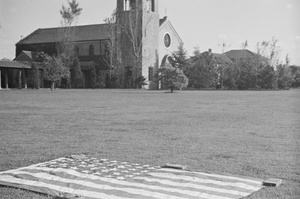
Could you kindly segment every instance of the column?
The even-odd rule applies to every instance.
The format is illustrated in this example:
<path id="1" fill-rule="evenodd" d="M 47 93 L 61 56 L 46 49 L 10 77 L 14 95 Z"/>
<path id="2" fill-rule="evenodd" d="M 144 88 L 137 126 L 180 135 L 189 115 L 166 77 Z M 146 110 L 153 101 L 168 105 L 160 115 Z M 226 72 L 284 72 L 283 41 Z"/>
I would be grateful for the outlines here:
<path id="1" fill-rule="evenodd" d="M 28 74 L 26 69 L 23 68 L 23 76 L 24 88 L 27 89 L 27 74 Z"/>
<path id="2" fill-rule="evenodd" d="M 23 70 L 19 69 L 18 76 L 18 88 L 21 89 L 22 87 L 22 71 Z"/>
<path id="3" fill-rule="evenodd" d="M 6 89 L 10 89 L 8 87 L 8 70 L 6 68 L 5 73 L 5 81 Z"/>
<path id="4" fill-rule="evenodd" d="M 1 68 L 0 71 L 0 91 L 2 89 L 1 84 Z"/>

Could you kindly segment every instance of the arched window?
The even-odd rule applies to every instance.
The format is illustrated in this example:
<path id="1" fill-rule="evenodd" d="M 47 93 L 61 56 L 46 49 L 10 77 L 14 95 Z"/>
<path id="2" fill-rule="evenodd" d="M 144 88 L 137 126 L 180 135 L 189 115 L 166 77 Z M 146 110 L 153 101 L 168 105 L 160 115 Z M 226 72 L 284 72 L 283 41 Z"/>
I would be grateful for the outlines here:
<path id="1" fill-rule="evenodd" d="M 79 48 L 80 47 L 76 46 L 74 48 L 75 55 L 79 56 Z"/>
<path id="2" fill-rule="evenodd" d="M 135 10 L 136 4 L 136 0 L 124 0 L 124 11 Z"/>
<path id="3" fill-rule="evenodd" d="M 94 47 L 95 46 L 91 45 L 89 47 L 89 55 L 93 56 L 94 54 Z"/>
<path id="4" fill-rule="evenodd" d="M 147 11 L 151 11 L 154 12 L 155 10 L 155 1 L 153 0 L 147 0 L 147 9 L 146 7 Z"/>
<path id="5" fill-rule="evenodd" d="M 151 11 L 154 12 L 155 12 L 155 0 L 151 0 Z"/>

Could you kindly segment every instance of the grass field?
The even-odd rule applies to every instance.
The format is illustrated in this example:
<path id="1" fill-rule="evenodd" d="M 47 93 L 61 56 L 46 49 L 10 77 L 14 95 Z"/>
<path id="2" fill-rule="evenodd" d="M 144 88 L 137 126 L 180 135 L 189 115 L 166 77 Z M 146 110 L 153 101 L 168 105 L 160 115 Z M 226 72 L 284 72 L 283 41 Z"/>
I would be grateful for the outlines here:
<path id="1" fill-rule="evenodd" d="M 279 178 L 283 180 L 283 184 L 276 188 L 265 188 L 248 197 L 252 199 L 265 198 L 300 198 L 300 90 L 280 91 L 182 91 L 171 94 L 164 91 L 122 90 L 57 90 L 43 90 L 22 90 L 0 91 L 0 171 L 21 167 L 73 154 L 83 153 L 103 158 L 154 165 L 162 165 L 166 163 L 176 163 L 187 165 L 188 169 L 211 172 L 235 174 L 264 179 L 271 178 Z M 0 198 L 15 199 L 24 199 L 33 198 L 44 199 L 48 197 L 25 191 L 0 186 Z"/>

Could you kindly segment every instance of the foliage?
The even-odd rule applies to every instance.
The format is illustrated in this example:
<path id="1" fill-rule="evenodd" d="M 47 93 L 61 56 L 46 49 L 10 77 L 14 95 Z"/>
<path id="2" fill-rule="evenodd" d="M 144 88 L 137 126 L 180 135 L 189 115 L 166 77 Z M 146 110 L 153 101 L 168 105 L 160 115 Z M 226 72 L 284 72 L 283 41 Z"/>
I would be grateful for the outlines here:
<path id="1" fill-rule="evenodd" d="M 191 57 L 190 62 L 191 66 L 189 68 L 188 76 L 190 84 L 189 85 L 194 88 L 202 88 L 207 89 L 216 88 L 216 87 L 218 83 L 218 66 L 211 53 L 203 53 L 201 54 L 197 49 L 194 51 L 194 55 L 195 56 Z"/>
<path id="2" fill-rule="evenodd" d="M 172 57 L 174 62 L 173 65 L 174 66 L 180 69 L 184 69 L 187 68 L 189 63 L 188 62 L 188 55 L 187 57 L 188 52 L 184 49 L 183 44 L 180 44 L 178 47 L 178 49 L 172 53 Z"/>
<path id="3" fill-rule="evenodd" d="M 62 5 L 62 10 L 61 8 L 60 13 L 63 19 L 62 23 L 65 24 L 70 25 L 75 21 L 76 21 L 78 16 L 81 14 L 82 8 L 79 8 L 79 3 L 76 2 L 76 0 L 71 0 L 73 1 L 68 1 L 69 7 L 64 7 L 66 6 Z"/>
<path id="4" fill-rule="evenodd" d="M 5 57 L 0 60 L 1 61 L 12 61 L 8 58 L 5 58 Z"/>
<path id="5" fill-rule="evenodd" d="M 63 57 L 63 63 L 65 67 L 69 68 L 69 70 L 71 70 L 78 57 L 78 55 L 75 48 L 74 41 L 76 41 L 77 32 L 77 28 L 72 25 L 76 24 L 79 15 L 81 14 L 82 8 L 79 8 L 79 3 L 76 2 L 76 0 L 71 0 L 73 1 L 68 1 L 68 6 L 70 7 L 65 7 L 63 4 L 60 12 L 62 19 L 61 23 L 62 27 L 58 30 L 58 34 L 60 38 L 60 39 L 59 45 L 57 45 L 57 50 L 61 57 Z M 73 82 L 72 84 L 71 79 L 69 75 L 68 77 L 66 77 L 68 84 L 70 81 L 72 86 L 73 85 L 77 86 L 78 82 Z M 81 76 L 79 72 L 76 75 L 75 81 L 78 81 L 77 75 Z"/>
<path id="6" fill-rule="evenodd" d="M 291 68 L 288 65 L 284 64 L 279 64 L 277 67 L 277 85 L 278 89 L 289 89 L 291 87 L 292 83 L 292 81 L 293 77 Z"/>
<path id="7" fill-rule="evenodd" d="M 258 69 L 257 76 L 256 88 L 261 89 L 274 89 L 275 73 L 274 68 L 268 64 L 266 65 L 260 64 Z"/>
<path id="8" fill-rule="evenodd" d="M 89 82 L 90 81 L 89 83 L 91 88 L 95 88 L 97 87 L 96 78 L 97 77 L 96 72 L 96 68 L 94 63 L 92 63 L 89 67 L 89 74 L 90 78 Z"/>
<path id="9" fill-rule="evenodd" d="M 172 93 L 175 88 L 182 90 L 180 89 L 187 87 L 189 81 L 187 77 L 184 75 L 183 70 L 180 69 L 176 67 L 173 67 L 171 64 L 167 63 L 165 65 L 161 67 L 159 71 L 160 73 L 159 80 L 161 80 L 163 84 L 170 88 L 170 90 Z"/>
<path id="10" fill-rule="evenodd" d="M 300 87 L 300 66 L 298 66 L 293 65 L 289 67 L 291 68 L 290 69 L 292 74 L 292 85 L 290 85 L 294 88 Z"/>
<path id="11" fill-rule="evenodd" d="M 104 88 L 108 86 L 106 83 L 107 79 L 106 80 L 107 76 L 106 73 L 104 73 L 101 69 L 100 71 L 99 65 L 92 61 L 89 67 L 89 85 L 87 85 L 91 88 Z"/>
<path id="12" fill-rule="evenodd" d="M 114 74 L 115 75 L 111 76 L 108 77 L 111 78 L 106 80 L 107 84 L 106 84 L 109 88 L 111 87 L 115 88 L 117 87 L 121 87 L 125 85 L 124 74 L 125 71 L 123 66 L 122 55 L 120 37 L 120 35 L 122 31 L 119 20 L 115 20 L 117 19 L 117 9 L 115 9 L 111 15 L 111 16 L 104 19 L 104 23 L 112 25 L 106 30 L 108 30 L 107 35 L 110 40 L 109 48 L 110 60 L 109 65 L 110 63 L 110 70 L 113 70 Z"/>
<path id="13" fill-rule="evenodd" d="M 255 65 L 250 61 L 252 60 L 240 60 L 237 65 L 238 65 L 238 71 L 237 84 L 237 88 L 240 90 L 245 90 L 252 89 L 256 88 L 256 70 Z"/>
<path id="14" fill-rule="evenodd" d="M 31 69 L 33 69 L 29 71 L 28 86 L 29 87 L 39 89 L 40 87 L 40 72 L 38 67 L 36 63 L 33 62 L 31 66 Z"/>
<path id="15" fill-rule="evenodd" d="M 214 61 L 217 65 L 217 69 L 218 77 L 217 88 L 222 89 L 237 89 L 237 84 L 236 84 L 238 73 L 238 69 L 236 64 L 235 64 L 231 61 L 225 56 L 221 55 L 220 55 L 212 57 Z"/>
<path id="16" fill-rule="evenodd" d="M 42 54 L 43 58 L 43 63 L 44 79 L 50 81 L 51 83 L 51 90 L 55 89 L 54 88 L 55 83 L 59 81 L 64 77 L 70 76 L 69 75 L 70 71 L 69 70 L 63 63 L 63 59 L 60 55 L 56 56 L 57 55 L 50 56 L 46 54 Z"/>
<path id="17" fill-rule="evenodd" d="M 73 61 L 73 64 L 71 70 L 71 77 L 72 87 L 74 88 L 78 88 L 80 85 L 82 81 L 82 73 L 80 65 L 79 60 L 76 56 Z"/>
<path id="18" fill-rule="evenodd" d="M 142 86 L 147 85 L 146 81 L 145 83 L 146 79 L 144 76 L 139 76 L 141 77 L 137 77 L 134 81 L 135 86 L 136 84 L 136 88 L 142 88 Z"/>

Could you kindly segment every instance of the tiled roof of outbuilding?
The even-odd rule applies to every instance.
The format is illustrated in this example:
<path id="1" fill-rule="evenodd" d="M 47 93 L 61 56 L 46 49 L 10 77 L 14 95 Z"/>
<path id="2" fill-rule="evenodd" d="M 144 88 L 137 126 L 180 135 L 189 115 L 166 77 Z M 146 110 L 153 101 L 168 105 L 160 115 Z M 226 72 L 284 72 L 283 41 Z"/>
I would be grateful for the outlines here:
<path id="1" fill-rule="evenodd" d="M 252 57 L 256 55 L 256 54 L 246 49 L 241 49 L 239 50 L 231 50 L 225 53 L 226 55 L 232 59 L 248 58 L 254 58 Z"/>
<path id="2" fill-rule="evenodd" d="M 225 54 L 223 54 L 213 53 L 213 57 L 215 58 L 217 62 L 230 64 L 231 62 L 232 64 L 232 60 Z"/>
<path id="3" fill-rule="evenodd" d="M 29 60 L 25 59 L 27 60 L 18 59 L 22 54 L 26 55 L 30 60 L 30 61 L 38 62 L 44 61 L 43 60 L 39 54 L 38 52 L 28 51 L 23 51 L 13 60 L 16 61 L 29 61 Z"/>
<path id="4" fill-rule="evenodd" d="M 96 24 L 92 25 L 76 26 L 77 35 L 75 40 L 78 41 L 97 40 L 101 40 L 108 39 L 108 34 L 114 24 Z M 59 28 L 50 28 L 38 29 L 17 43 L 18 44 L 30 44 L 49 43 L 53 43 L 58 42 L 60 41 L 59 32 L 64 29 L 61 27 Z"/>
<path id="5" fill-rule="evenodd" d="M 31 68 L 31 63 L 27 62 L 11 61 L 0 61 L 0 68 L 14 68 L 18 69 L 27 68 Z"/>
<path id="6" fill-rule="evenodd" d="M 268 63 L 268 59 L 267 58 L 260 55 L 249 50 L 245 49 L 241 49 L 237 50 L 231 50 L 225 53 L 231 60 L 233 60 L 248 59 L 257 58 L 262 61 L 262 62 L 267 64 Z"/>

